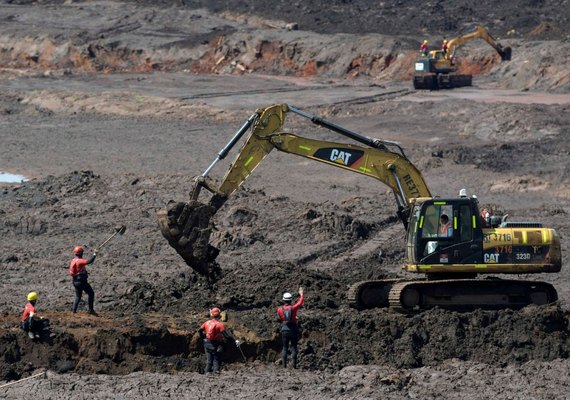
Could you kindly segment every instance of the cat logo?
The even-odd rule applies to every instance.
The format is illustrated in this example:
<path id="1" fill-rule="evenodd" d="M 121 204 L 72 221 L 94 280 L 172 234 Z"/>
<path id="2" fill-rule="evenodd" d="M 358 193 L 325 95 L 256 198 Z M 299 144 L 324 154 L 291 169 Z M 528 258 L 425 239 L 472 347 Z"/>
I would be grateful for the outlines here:
<path id="1" fill-rule="evenodd" d="M 363 160 L 364 151 L 360 150 L 345 148 L 319 148 L 312 157 L 327 162 L 331 162 L 340 166 L 346 167 L 355 168 L 361 164 Z"/>
<path id="2" fill-rule="evenodd" d="M 349 164 L 350 157 L 351 159 L 352 154 L 348 152 L 336 149 L 332 149 L 331 151 L 330 160 L 336 163 L 342 164 L 347 166 L 351 164 Z"/>
<path id="3" fill-rule="evenodd" d="M 498 263 L 499 261 L 499 254 L 497 253 L 491 253 L 489 254 L 484 254 L 484 263 Z"/>

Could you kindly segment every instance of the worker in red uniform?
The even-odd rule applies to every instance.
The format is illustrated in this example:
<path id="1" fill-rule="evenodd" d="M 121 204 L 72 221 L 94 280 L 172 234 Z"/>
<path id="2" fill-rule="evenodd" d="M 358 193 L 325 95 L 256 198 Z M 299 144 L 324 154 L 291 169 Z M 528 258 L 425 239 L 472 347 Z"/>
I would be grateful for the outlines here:
<path id="1" fill-rule="evenodd" d="M 444 55 L 446 59 L 448 58 L 447 54 L 448 50 L 448 42 L 445 38 L 442 43 L 442 47 L 441 50 L 442 50 Z"/>
<path id="2" fill-rule="evenodd" d="M 489 227 L 490 225 L 490 214 L 487 208 L 483 208 L 481 211 L 481 215 L 482 225 L 484 227 Z"/>
<path id="3" fill-rule="evenodd" d="M 84 249 L 80 246 L 76 246 L 73 250 L 75 257 L 70 264 L 70 269 L 69 273 L 72 278 L 72 282 L 75 289 L 76 297 L 72 309 L 73 313 L 76 313 L 79 304 L 81 300 L 82 294 L 84 291 L 88 296 L 88 313 L 92 315 L 97 315 L 94 309 L 94 292 L 88 281 L 88 273 L 86 269 L 86 265 L 93 264 L 97 254 L 96 252 L 88 259 L 83 258 Z"/>
<path id="4" fill-rule="evenodd" d="M 427 56 L 428 52 L 428 41 L 426 40 L 424 40 L 420 46 L 420 52 L 421 56 Z"/>
<path id="5" fill-rule="evenodd" d="M 440 224 L 440 232 L 441 236 L 446 237 L 452 237 L 453 235 L 453 228 L 448 216 L 444 214 L 440 217 L 441 226 Z"/>
<path id="6" fill-rule="evenodd" d="M 32 339 L 36 339 L 40 338 L 41 333 L 49 329 L 49 321 L 47 318 L 39 317 L 37 314 L 35 306 L 37 301 L 38 295 L 36 292 L 30 292 L 27 296 L 28 302 L 25 307 L 21 317 L 20 328 L 27 332 L 29 337 Z"/>
<path id="7" fill-rule="evenodd" d="M 300 299 L 293 305 L 291 305 L 293 297 L 290 292 L 285 292 L 282 297 L 283 305 L 276 310 L 281 323 L 282 353 L 282 364 L 283 368 L 286 368 L 289 349 L 291 349 L 292 367 L 297 369 L 297 348 L 299 337 L 299 327 L 297 317 L 297 313 L 304 301 L 304 295 L 303 288 L 300 286 L 299 291 Z"/>
<path id="8" fill-rule="evenodd" d="M 201 338 L 203 339 L 206 356 L 206 363 L 205 372 L 208 373 L 212 372 L 216 373 L 220 373 L 221 367 L 221 354 L 223 351 L 223 344 L 226 339 L 235 343 L 236 347 L 240 347 L 240 342 L 232 337 L 225 328 L 224 324 L 220 321 L 221 313 L 220 308 L 215 307 L 210 310 L 210 319 L 202 324 L 198 332 Z"/>

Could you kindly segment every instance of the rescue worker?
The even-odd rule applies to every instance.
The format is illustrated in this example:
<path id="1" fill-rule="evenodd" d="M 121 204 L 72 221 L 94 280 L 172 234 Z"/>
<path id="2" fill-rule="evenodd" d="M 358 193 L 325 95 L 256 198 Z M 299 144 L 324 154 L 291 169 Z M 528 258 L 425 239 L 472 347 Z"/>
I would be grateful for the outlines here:
<path id="1" fill-rule="evenodd" d="M 423 56 L 427 56 L 428 52 L 428 41 L 426 40 L 424 40 L 420 46 L 420 54 Z"/>
<path id="2" fill-rule="evenodd" d="M 38 295 L 36 292 L 30 292 L 27 296 L 28 303 L 26 305 L 22 314 L 20 324 L 21 329 L 28 333 L 29 339 L 36 339 L 40 338 L 42 332 L 49 329 L 49 320 L 46 318 L 39 317 L 36 312 L 35 306 L 37 301 Z"/>
<path id="3" fill-rule="evenodd" d="M 95 251 L 89 259 L 83 258 L 84 249 L 80 246 L 76 246 L 73 250 L 75 257 L 70 264 L 70 269 L 69 273 L 72 277 L 72 281 L 75 291 L 76 297 L 72 309 L 73 313 L 77 313 L 77 309 L 82 297 L 82 293 L 85 292 L 88 296 L 88 313 L 92 315 L 97 315 L 94 309 L 94 292 L 88 281 L 88 273 L 86 269 L 86 265 L 93 264 L 97 254 Z"/>
<path id="4" fill-rule="evenodd" d="M 490 225 L 490 214 L 486 207 L 481 210 L 481 215 L 482 223 L 483 227 L 489 227 Z"/>
<path id="5" fill-rule="evenodd" d="M 440 226 L 440 232 L 441 236 L 446 237 L 452 237 L 453 235 L 453 228 L 448 216 L 444 214 L 442 214 L 440 218 L 441 225 Z"/>
<path id="6" fill-rule="evenodd" d="M 221 312 L 219 308 L 215 307 L 210 310 L 210 319 L 202 324 L 198 332 L 201 338 L 203 339 L 206 356 L 206 362 L 205 373 L 220 373 L 221 365 L 221 354 L 223 351 L 223 346 L 224 340 L 229 340 L 234 342 L 237 348 L 240 346 L 240 341 L 236 339 L 227 332 L 224 325 L 220 320 Z"/>
<path id="7" fill-rule="evenodd" d="M 300 333 L 297 318 L 297 313 L 304 301 L 304 294 L 303 289 L 301 286 L 298 292 L 300 296 L 299 300 L 293 305 L 291 305 L 293 298 L 292 294 L 288 292 L 285 292 L 282 297 L 283 305 L 276 310 L 281 324 L 280 328 L 282 343 L 282 364 L 283 368 L 286 368 L 289 349 L 291 349 L 292 367 L 297 369 L 297 347 Z"/>
<path id="8" fill-rule="evenodd" d="M 448 51 L 448 42 L 445 38 L 442 43 L 442 46 L 441 50 L 442 50 L 444 55 L 447 60 L 448 57 L 447 53 Z"/>

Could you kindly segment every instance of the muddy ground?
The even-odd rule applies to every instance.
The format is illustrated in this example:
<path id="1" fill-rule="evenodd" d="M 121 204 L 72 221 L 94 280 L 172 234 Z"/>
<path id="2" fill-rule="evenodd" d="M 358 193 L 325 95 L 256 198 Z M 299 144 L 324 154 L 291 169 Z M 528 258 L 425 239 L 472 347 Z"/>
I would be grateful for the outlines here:
<path id="1" fill-rule="evenodd" d="M 2 398 L 118 398 L 226 398 L 319 399 L 431 398 L 566 399 L 569 360 L 570 274 L 566 267 L 570 233 L 570 146 L 568 9 L 564 2 L 453 2 L 432 2 L 418 10 L 415 2 L 314 2 L 245 1 L 228 8 L 226 2 L 2 1 L 0 17 L 0 170 L 28 177 L 26 182 L 0 184 L 0 350 L 0 385 L 47 371 L 45 375 L 0 389 Z M 404 230 L 395 217 L 394 197 L 383 184 L 286 154 L 271 154 L 215 218 L 214 244 L 221 250 L 218 260 L 224 275 L 213 286 L 189 268 L 161 236 L 155 213 L 171 200 L 187 200 L 193 177 L 201 173 L 254 110 L 275 103 L 289 103 L 368 136 L 399 141 L 437 196 L 454 196 L 462 187 L 496 210 L 509 213 L 512 220 L 538 220 L 560 232 L 564 262 L 561 273 L 522 277 L 554 283 L 561 300 L 556 304 L 519 310 L 456 312 L 434 309 L 418 315 L 403 315 L 384 310 L 354 311 L 346 303 L 346 288 L 357 280 L 411 276 L 402 272 Z M 434 43 L 468 29 L 480 22 L 513 49 L 513 61 L 503 64 L 488 45 L 473 42 L 462 49 L 462 69 L 475 73 L 474 87 L 440 92 L 413 92 L 411 74 L 419 40 L 427 37 Z M 213 304 L 227 310 L 229 327 L 242 342 L 247 363 L 236 349 L 227 348 L 225 369 L 219 378 L 203 375 L 204 359 L 196 330 Z M 274 314 L 283 290 L 295 291 L 303 285 L 307 299 L 301 314 L 300 370 L 283 373 L 278 364 L 279 345 Z M 69 312 L 74 294 L 67 272 L 73 246 L 81 244 L 91 251 L 124 223 L 128 230 L 105 246 L 90 269 L 99 317 Z M 52 321 L 54 336 L 33 344 L 16 326 L 27 292 L 39 291 L 38 310 Z M 288 117 L 287 130 L 304 136 L 345 141 L 297 116 Z M 220 181 L 232 156 L 211 172 Z"/>

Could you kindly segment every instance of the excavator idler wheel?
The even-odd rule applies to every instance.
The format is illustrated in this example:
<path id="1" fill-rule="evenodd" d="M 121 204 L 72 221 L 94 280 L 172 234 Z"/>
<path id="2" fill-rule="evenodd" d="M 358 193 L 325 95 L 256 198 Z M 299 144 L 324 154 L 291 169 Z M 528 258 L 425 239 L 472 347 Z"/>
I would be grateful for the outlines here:
<path id="1" fill-rule="evenodd" d="M 420 304 L 421 296 L 418 290 L 411 288 L 406 288 L 401 295 L 401 303 L 406 307 L 412 309 L 419 306 Z"/>

